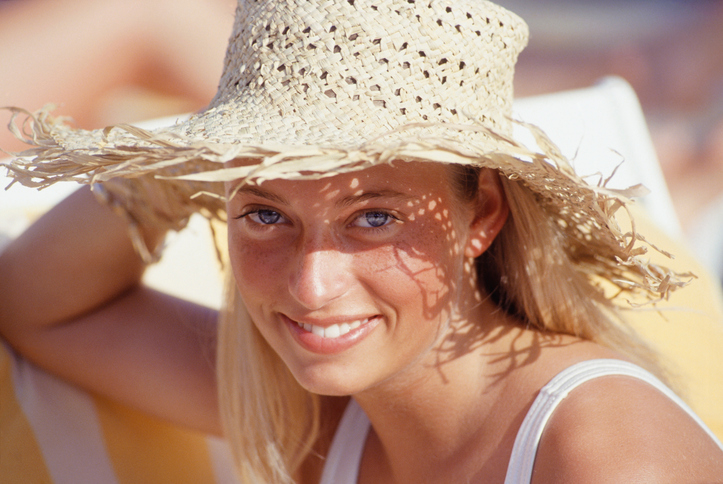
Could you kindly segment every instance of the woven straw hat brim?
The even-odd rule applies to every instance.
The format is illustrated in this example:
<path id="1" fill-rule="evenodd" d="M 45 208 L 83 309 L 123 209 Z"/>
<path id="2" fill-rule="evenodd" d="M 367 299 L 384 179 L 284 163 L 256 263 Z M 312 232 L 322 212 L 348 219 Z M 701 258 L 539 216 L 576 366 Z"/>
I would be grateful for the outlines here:
<path id="1" fill-rule="evenodd" d="M 589 184 L 577 175 L 569 162 L 543 132 L 534 126 L 517 122 L 532 132 L 538 147 L 533 151 L 523 145 L 483 127 L 456 127 L 460 130 L 483 131 L 487 137 L 496 138 L 503 150 L 493 151 L 451 138 L 432 138 L 409 135 L 390 144 L 381 139 L 351 150 L 316 146 L 273 146 L 260 147 L 201 143 L 186 147 L 158 138 L 155 133 L 129 126 L 114 127 L 147 145 L 104 147 L 102 151 L 68 150 L 59 145 L 51 133 L 70 128 L 48 116 L 47 112 L 33 114 L 24 112 L 28 116 L 31 133 L 26 133 L 38 147 L 25 152 L 8 167 L 15 180 L 26 186 L 41 187 L 67 180 L 85 183 L 132 181 L 115 187 L 116 197 L 121 199 L 124 213 L 131 213 L 130 223 L 151 223 L 177 230 L 182 229 L 191 213 L 199 212 L 210 218 L 225 220 L 224 182 L 241 179 L 258 183 L 271 179 L 314 179 L 362 169 L 384 163 L 415 161 L 468 165 L 495 169 L 511 180 L 519 181 L 532 191 L 551 219 L 564 230 L 566 250 L 581 271 L 608 281 L 622 293 L 647 294 L 650 301 L 668 297 L 668 293 L 685 284 L 688 274 L 675 275 L 663 267 L 651 265 L 639 257 L 647 251 L 639 243 L 644 240 L 638 233 L 621 231 L 614 216 L 640 191 L 638 186 L 627 190 L 615 190 Z M 226 162 L 237 158 L 262 158 L 262 162 L 238 167 L 227 167 Z M 155 212 L 147 202 L 151 198 L 164 200 L 164 213 Z M 136 235 L 137 248 L 143 253 L 140 237 Z M 409 126 L 410 134 L 425 126 Z"/>

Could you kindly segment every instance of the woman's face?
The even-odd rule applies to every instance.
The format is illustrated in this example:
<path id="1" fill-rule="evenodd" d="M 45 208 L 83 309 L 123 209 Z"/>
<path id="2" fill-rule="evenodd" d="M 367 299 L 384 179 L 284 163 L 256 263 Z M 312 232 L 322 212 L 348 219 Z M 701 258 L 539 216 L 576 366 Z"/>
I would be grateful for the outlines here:
<path id="1" fill-rule="evenodd" d="M 398 162 L 394 166 L 382 165 L 358 172 L 310 181 L 276 180 L 242 187 L 228 204 L 230 258 L 239 291 L 256 326 L 303 386 L 316 393 L 335 395 L 354 394 L 394 378 L 410 376 L 436 358 L 432 351 L 447 331 L 450 320 L 459 316 L 459 309 L 476 296 L 465 251 L 475 211 L 457 201 L 450 188 L 448 169 L 438 163 Z"/>

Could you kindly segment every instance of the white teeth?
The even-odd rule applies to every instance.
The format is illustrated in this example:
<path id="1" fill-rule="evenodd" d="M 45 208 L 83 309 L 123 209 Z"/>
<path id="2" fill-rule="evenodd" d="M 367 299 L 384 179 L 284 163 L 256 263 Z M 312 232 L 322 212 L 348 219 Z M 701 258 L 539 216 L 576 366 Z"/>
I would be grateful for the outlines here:
<path id="1" fill-rule="evenodd" d="M 335 324 L 326 328 L 324 331 L 324 337 L 327 338 L 335 338 L 339 337 L 341 333 L 339 332 L 341 331 L 339 325 Z"/>
<path id="2" fill-rule="evenodd" d="M 334 324 L 326 327 L 317 326 L 306 323 L 297 323 L 299 327 L 303 328 L 305 331 L 310 332 L 318 336 L 331 339 L 340 337 L 352 330 L 360 327 L 360 326 L 369 322 L 369 317 L 363 320 L 359 320 L 349 323 Z"/>

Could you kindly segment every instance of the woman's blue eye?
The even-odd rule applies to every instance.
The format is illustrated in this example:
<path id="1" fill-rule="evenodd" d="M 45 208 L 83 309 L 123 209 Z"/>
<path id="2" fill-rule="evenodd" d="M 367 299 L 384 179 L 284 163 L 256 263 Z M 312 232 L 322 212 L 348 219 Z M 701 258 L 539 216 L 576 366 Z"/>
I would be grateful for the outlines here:
<path id="1" fill-rule="evenodd" d="M 278 223 L 282 219 L 282 215 L 276 211 L 270 210 L 256 210 L 258 211 L 250 212 L 248 215 L 253 221 L 261 224 L 268 225 Z"/>
<path id="2" fill-rule="evenodd" d="M 359 217 L 356 221 L 356 225 L 367 228 L 378 228 L 387 225 L 394 219 L 389 213 L 372 211 L 371 212 L 367 212 L 359 216 Z"/>

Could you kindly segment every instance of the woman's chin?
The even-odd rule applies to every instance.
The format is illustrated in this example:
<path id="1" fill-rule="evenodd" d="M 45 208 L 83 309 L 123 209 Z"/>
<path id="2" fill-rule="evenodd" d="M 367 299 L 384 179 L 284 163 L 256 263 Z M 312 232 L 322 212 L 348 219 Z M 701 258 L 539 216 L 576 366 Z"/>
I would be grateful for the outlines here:
<path id="1" fill-rule="evenodd" d="M 337 365 L 323 364 L 317 365 L 307 366 L 303 368 L 291 368 L 292 373 L 300 385 L 309 392 L 321 395 L 330 396 L 346 396 L 358 393 L 369 387 L 370 383 L 359 378 L 354 375 L 347 369 L 341 368 Z"/>

